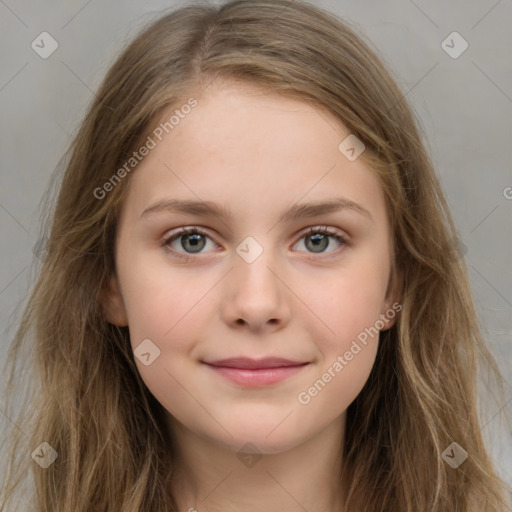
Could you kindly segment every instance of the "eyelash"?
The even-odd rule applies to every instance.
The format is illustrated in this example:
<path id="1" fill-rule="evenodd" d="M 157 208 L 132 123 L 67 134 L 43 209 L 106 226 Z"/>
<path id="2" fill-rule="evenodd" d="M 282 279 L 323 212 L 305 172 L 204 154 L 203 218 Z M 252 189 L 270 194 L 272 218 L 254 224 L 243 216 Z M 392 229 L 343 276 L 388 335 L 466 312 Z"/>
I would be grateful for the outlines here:
<path id="1" fill-rule="evenodd" d="M 165 237 L 162 241 L 162 246 L 165 247 L 167 252 L 172 254 L 187 261 L 195 259 L 197 255 L 202 253 L 192 254 L 179 252 L 169 248 L 170 243 L 184 235 L 195 234 L 201 234 L 211 239 L 207 232 L 198 227 L 185 227 L 174 233 L 170 236 Z M 337 232 L 324 226 L 319 226 L 315 227 L 310 227 L 306 232 L 302 234 L 298 241 L 299 241 L 306 237 L 316 234 L 327 235 L 335 239 L 341 244 L 342 248 L 326 253 L 316 253 L 319 256 L 324 259 L 332 258 L 337 256 L 340 250 L 345 246 L 351 245 L 346 239 Z M 309 259 L 315 259 L 315 253 L 308 253 L 311 255 Z"/>

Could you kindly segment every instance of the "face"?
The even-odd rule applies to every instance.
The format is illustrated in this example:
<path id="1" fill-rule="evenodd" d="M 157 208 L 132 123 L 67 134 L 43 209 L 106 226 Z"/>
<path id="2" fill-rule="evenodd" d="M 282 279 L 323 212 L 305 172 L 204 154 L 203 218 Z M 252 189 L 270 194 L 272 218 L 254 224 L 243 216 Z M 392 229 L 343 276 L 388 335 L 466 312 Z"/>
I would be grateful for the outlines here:
<path id="1" fill-rule="evenodd" d="M 138 371 L 150 391 L 168 412 L 169 424 L 237 451 L 249 441 L 265 453 L 277 453 L 310 440 L 334 421 L 344 419 L 345 411 L 364 386 L 376 357 L 378 338 L 374 331 L 389 328 L 394 322 L 389 313 L 395 300 L 391 293 L 391 238 L 382 191 L 373 173 L 360 157 L 351 162 L 337 147 L 350 133 L 334 116 L 307 103 L 264 93 L 247 85 L 211 85 L 192 110 L 148 153 L 133 173 L 118 225 L 116 243 L 116 273 L 106 305 L 108 320 L 118 325 L 128 325 Z M 261 369 L 243 369 L 240 361 L 220 362 L 234 358 L 287 360 L 261 363 Z M 173 201 L 199 202 L 195 208 L 171 208 Z M 338 208 L 299 208 L 329 202 L 337 202 Z M 204 205 L 219 208 L 212 213 Z"/>

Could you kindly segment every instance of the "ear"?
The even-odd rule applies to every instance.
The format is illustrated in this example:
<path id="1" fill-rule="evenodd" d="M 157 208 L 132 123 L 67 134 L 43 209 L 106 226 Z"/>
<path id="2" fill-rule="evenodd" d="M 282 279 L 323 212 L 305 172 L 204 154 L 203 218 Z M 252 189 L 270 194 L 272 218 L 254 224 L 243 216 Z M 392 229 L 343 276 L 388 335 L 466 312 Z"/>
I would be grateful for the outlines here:
<path id="1" fill-rule="evenodd" d="M 382 330 L 387 330 L 395 324 L 398 314 L 402 309 L 402 305 L 400 302 L 400 295 L 399 291 L 400 277 L 397 272 L 395 267 L 393 266 L 391 270 L 387 288 L 384 306 L 384 310 L 380 313 L 384 316 L 381 316 L 386 325 Z"/>
<path id="2" fill-rule="evenodd" d="M 121 327 L 128 325 L 128 320 L 118 281 L 117 276 L 113 275 L 110 279 L 106 287 L 102 292 L 101 302 L 108 322 Z"/>

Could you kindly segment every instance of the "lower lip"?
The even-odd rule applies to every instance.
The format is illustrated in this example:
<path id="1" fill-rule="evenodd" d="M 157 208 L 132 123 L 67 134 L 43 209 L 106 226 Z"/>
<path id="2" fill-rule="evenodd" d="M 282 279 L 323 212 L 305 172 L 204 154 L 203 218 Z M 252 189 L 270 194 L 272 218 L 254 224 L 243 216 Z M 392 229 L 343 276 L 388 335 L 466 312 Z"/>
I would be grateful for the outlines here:
<path id="1" fill-rule="evenodd" d="M 249 369 L 244 369 L 207 365 L 218 374 L 240 385 L 251 387 L 261 387 L 274 384 L 284 380 L 296 374 L 308 364 L 305 365 L 273 368 Z"/>

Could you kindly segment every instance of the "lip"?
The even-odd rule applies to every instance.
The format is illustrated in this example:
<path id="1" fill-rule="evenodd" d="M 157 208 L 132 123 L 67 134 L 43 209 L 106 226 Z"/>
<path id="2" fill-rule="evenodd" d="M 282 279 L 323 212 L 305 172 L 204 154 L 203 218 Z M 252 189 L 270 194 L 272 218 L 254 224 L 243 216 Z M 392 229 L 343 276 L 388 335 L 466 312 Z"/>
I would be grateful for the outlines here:
<path id="1" fill-rule="evenodd" d="M 310 364 L 307 362 L 300 362 L 277 358 L 266 358 L 257 360 L 246 358 L 232 358 L 210 362 L 202 362 L 219 375 L 239 385 L 250 387 L 262 387 L 278 383 L 298 373 L 303 368 Z"/>
<path id="2" fill-rule="evenodd" d="M 233 368 L 240 369 L 249 369 L 253 370 L 258 369 L 264 369 L 295 366 L 303 365 L 308 362 L 296 361 L 280 358 L 269 357 L 260 359 L 254 359 L 243 357 L 237 357 L 235 358 L 223 359 L 210 362 L 204 361 L 204 363 L 212 366 Z"/>

